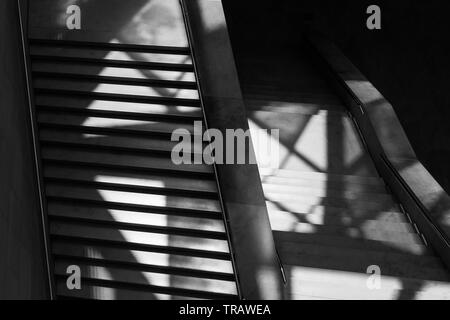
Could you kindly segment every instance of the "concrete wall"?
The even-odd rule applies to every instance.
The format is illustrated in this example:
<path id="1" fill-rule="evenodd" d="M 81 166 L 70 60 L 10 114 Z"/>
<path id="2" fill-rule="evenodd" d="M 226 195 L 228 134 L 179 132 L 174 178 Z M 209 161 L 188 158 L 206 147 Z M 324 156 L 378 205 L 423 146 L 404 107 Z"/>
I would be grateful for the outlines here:
<path id="1" fill-rule="evenodd" d="M 447 40 L 450 23 L 444 0 L 417 1 L 413 0 L 386 1 L 348 0 L 335 1 L 327 0 L 304 1 L 282 0 L 238 1 L 224 0 L 231 31 L 232 42 L 238 56 L 240 50 L 286 50 L 295 46 L 301 37 L 302 23 L 307 19 L 312 19 L 314 26 L 332 39 L 350 59 L 393 105 L 419 158 L 443 187 L 450 192 L 450 127 L 450 91 L 448 85 L 450 78 L 450 44 Z M 382 10 L 382 31 L 369 31 L 366 27 L 366 8 L 372 4 L 378 4 Z"/>
<path id="2" fill-rule="evenodd" d="M 17 11 L 17 2 L 13 0 L 2 0 L 0 4 L 0 156 L 0 299 L 43 299 L 47 297 L 47 287 L 46 274 L 44 266 L 44 254 L 35 176 L 33 166 L 32 147 L 25 87 L 25 80 L 20 47 L 19 27 Z"/>

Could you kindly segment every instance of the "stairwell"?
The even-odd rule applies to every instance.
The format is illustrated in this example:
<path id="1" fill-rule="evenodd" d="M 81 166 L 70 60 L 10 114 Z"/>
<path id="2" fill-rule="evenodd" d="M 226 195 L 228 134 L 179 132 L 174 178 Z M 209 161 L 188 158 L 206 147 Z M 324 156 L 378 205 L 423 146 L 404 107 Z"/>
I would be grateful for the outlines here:
<path id="1" fill-rule="evenodd" d="M 330 89 L 305 48 L 296 48 L 291 50 L 256 51 L 244 53 L 237 59 L 247 109 L 249 124 L 253 131 L 261 129 L 280 129 L 280 165 L 279 169 L 260 166 L 260 172 L 275 241 L 284 267 L 287 280 L 284 298 L 293 300 L 328 299 L 387 299 L 450 299 L 450 277 L 448 271 L 380 177 L 350 115 L 336 94 Z M 381 271 L 380 282 L 374 284 L 372 274 Z"/>
<path id="2" fill-rule="evenodd" d="M 173 129 L 184 128 L 192 131 L 194 120 L 202 121 L 203 117 L 189 48 L 67 41 L 30 39 L 30 53 L 35 102 L 44 175 L 57 293 L 58 298 L 127 299 L 175 299 L 180 298 L 237 299 L 237 291 L 226 231 L 213 167 L 205 165 L 174 165 L 171 160 L 171 151 L 176 142 L 170 142 Z M 69 290 L 66 284 L 67 268 L 72 265 L 81 266 L 82 290 Z"/>
<path id="3" fill-rule="evenodd" d="M 166 0 L 149 3 L 136 0 L 121 12 L 121 2 L 114 1 L 115 7 L 105 25 L 93 18 L 101 8 L 100 1 L 87 3 L 89 27 L 98 32 L 90 39 L 85 39 L 88 33 L 63 33 L 45 18 L 48 11 L 34 12 L 31 22 L 29 45 L 32 86 L 45 196 L 45 207 L 49 222 L 51 255 L 57 299 L 232 299 L 243 298 L 237 287 L 237 263 L 246 276 L 248 295 L 269 297 L 279 287 L 275 281 L 267 286 L 256 267 L 269 264 L 273 280 L 279 277 L 265 206 L 248 201 L 250 192 L 243 197 L 235 196 L 240 183 L 228 184 L 226 190 L 230 196 L 224 203 L 219 185 L 234 174 L 230 181 L 243 181 L 243 168 L 223 167 L 221 181 L 215 167 L 204 165 L 174 165 L 171 159 L 173 130 L 183 128 L 193 133 L 193 121 L 213 120 L 220 126 L 240 121 L 240 92 L 234 96 L 237 86 L 231 54 L 217 55 L 221 48 L 211 48 L 217 39 L 221 45 L 228 41 L 226 32 L 195 12 L 202 11 L 191 2 L 185 2 L 196 20 L 191 26 L 195 31 L 194 43 L 201 47 L 202 78 L 194 71 L 193 49 L 188 45 L 167 45 L 156 42 L 177 39 L 187 43 L 185 26 L 173 9 L 179 10 L 177 1 L 171 1 L 172 8 L 165 8 Z M 280 168 L 259 168 L 273 234 L 287 281 L 284 290 L 284 299 L 450 299 L 449 273 L 406 212 L 381 179 L 350 115 L 336 94 L 330 89 L 304 48 L 275 48 L 270 50 L 236 51 L 250 129 L 280 129 Z M 68 268 L 75 265 L 81 268 L 82 290 L 70 290 L 67 285 Z M 209 80 L 209 102 L 203 111 L 198 84 Z M 152 37 L 157 45 L 140 38 L 139 30 L 150 30 L 161 21 Z M 224 100 L 236 110 L 237 118 L 223 116 Z M 209 67 L 226 75 L 216 82 L 212 81 L 216 74 L 205 72 Z M 373 271 L 381 271 L 381 283 L 371 281 Z M 252 180 L 251 191 L 260 192 L 259 183 Z M 201 1 L 205 8 L 218 12 L 208 1 Z M 227 56 L 227 69 L 216 62 Z M 234 209 L 231 216 L 223 211 L 228 206 Z M 170 37 L 166 28 L 177 30 Z M 253 257 L 264 258 L 252 264 Z"/>

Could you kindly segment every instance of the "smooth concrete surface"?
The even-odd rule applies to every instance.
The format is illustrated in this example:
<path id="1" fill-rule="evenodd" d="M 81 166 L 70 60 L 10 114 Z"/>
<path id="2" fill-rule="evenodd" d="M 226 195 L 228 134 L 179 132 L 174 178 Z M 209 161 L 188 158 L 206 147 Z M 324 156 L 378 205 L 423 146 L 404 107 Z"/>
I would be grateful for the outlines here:
<path id="1" fill-rule="evenodd" d="M 0 99 L 1 103 L 0 132 L 0 197 L 0 299 L 48 299 L 48 292 L 44 258 L 43 240 L 33 155 L 23 62 L 20 39 L 17 2 L 13 0 L 0 1 Z"/>
<path id="2" fill-rule="evenodd" d="M 228 220 L 232 246 L 234 253 L 236 270 L 239 280 L 242 295 L 244 299 L 280 299 L 283 284 L 263 195 L 257 165 L 217 165 L 217 170 L 223 203 Z M 227 129 L 248 129 L 244 105 L 222 5 L 221 1 L 197 0 L 193 1 L 188 0 L 183 2 L 187 20 L 190 28 L 191 41 L 194 52 L 194 60 L 197 64 L 197 69 L 206 122 L 209 127 L 218 129 L 223 132 Z M 246 148 L 252 148 L 250 143 Z"/>
<path id="3" fill-rule="evenodd" d="M 117 42 L 127 44 L 170 46 L 184 47 L 188 46 L 179 0 L 127 0 L 125 6 L 123 0 L 97 0 L 93 1 L 63 0 L 35 0 L 30 2 L 29 19 L 30 38 L 103 42 Z M 72 5 L 79 5 L 81 12 L 81 29 L 68 30 L 66 22 L 70 15 L 67 12 L 67 8 Z"/>

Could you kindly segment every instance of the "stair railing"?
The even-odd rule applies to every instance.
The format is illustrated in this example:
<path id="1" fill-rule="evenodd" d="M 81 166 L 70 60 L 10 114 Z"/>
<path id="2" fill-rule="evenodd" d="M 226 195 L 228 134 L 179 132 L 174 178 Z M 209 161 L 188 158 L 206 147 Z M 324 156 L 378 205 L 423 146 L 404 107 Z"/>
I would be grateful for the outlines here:
<path id="1" fill-rule="evenodd" d="M 31 128 L 34 162 L 34 166 L 36 177 L 36 186 L 38 193 L 40 212 L 40 216 L 45 255 L 45 266 L 47 275 L 49 296 L 51 300 L 55 300 L 55 284 L 53 274 L 54 265 L 53 264 L 50 245 L 49 226 L 47 217 L 47 207 L 44 184 L 42 173 L 42 163 L 40 151 L 36 115 L 33 92 L 33 88 L 31 74 L 31 65 L 28 42 L 28 0 L 17 0 L 20 29 L 22 51 L 26 82 L 26 90 Z"/>
<path id="2" fill-rule="evenodd" d="M 450 225 L 444 221 L 450 217 L 450 197 L 435 180 L 418 159 L 398 118 L 393 107 L 382 95 L 341 52 L 333 43 L 321 35 L 311 32 L 307 37 L 312 51 L 319 64 L 327 74 L 331 83 L 347 106 L 367 147 L 379 173 L 426 239 L 425 244 L 429 243 L 441 258 L 445 265 L 450 269 Z"/>

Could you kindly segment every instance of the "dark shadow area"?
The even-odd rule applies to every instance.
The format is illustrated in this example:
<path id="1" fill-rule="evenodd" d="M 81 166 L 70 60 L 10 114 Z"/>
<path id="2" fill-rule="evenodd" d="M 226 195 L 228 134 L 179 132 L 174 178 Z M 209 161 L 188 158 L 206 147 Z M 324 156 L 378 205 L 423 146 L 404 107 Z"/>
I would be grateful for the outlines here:
<path id="1" fill-rule="evenodd" d="M 0 152 L 1 156 L 0 163 L 0 300 L 11 299 L 23 300 L 32 299 L 48 299 L 49 294 L 46 268 L 45 249 L 43 238 L 39 199 L 38 195 L 30 120 L 26 90 L 26 80 L 24 76 L 23 54 L 21 48 L 19 19 L 17 1 L 9 0 L 0 2 Z"/>

